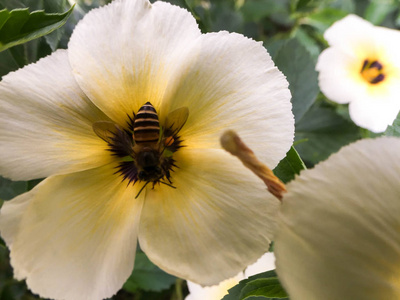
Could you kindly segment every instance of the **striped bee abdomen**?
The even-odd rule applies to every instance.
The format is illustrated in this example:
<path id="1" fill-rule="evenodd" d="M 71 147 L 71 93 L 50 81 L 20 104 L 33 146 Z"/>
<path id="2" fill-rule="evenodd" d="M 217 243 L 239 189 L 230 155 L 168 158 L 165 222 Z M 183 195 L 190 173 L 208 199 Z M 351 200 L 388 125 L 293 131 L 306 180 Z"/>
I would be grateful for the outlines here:
<path id="1" fill-rule="evenodd" d="M 139 110 L 135 118 L 134 122 L 133 131 L 134 139 L 135 143 L 139 144 L 148 143 L 156 143 L 159 139 L 160 127 L 158 118 L 158 114 L 153 106 L 150 102 L 146 102 Z"/>

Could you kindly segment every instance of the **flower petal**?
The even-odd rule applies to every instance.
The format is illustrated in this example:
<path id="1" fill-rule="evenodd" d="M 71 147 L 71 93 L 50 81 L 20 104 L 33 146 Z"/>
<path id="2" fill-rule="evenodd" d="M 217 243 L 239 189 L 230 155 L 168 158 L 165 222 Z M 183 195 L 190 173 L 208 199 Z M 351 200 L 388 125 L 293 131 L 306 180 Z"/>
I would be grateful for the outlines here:
<path id="1" fill-rule="evenodd" d="M 162 100 L 165 89 L 175 77 L 175 73 L 181 61 L 185 62 L 185 57 L 191 53 L 189 45 L 201 34 L 193 16 L 187 11 L 176 6 L 161 2 L 153 4 L 146 0 L 127 1 L 114 1 L 106 7 L 89 12 L 77 26 L 68 45 L 70 61 L 79 84 L 92 101 L 113 120 L 121 124 L 127 122 L 127 114 L 136 113 L 145 102 L 149 101 L 157 108 Z"/>
<path id="2" fill-rule="evenodd" d="M 228 290 L 230 289 L 239 283 L 239 281 L 245 279 L 242 271 L 234 277 L 225 280 L 219 283 L 218 285 L 202 287 L 202 286 L 197 284 L 190 281 L 187 281 L 188 288 L 190 293 L 185 299 L 186 300 L 221 300 L 224 296 L 228 294 Z"/>
<path id="3" fill-rule="evenodd" d="M 386 97 L 371 99 L 373 97 L 361 99 L 352 102 L 349 106 L 349 110 L 350 116 L 354 123 L 373 132 L 379 133 L 385 131 L 388 125 L 391 125 L 397 116 L 400 109 L 400 103 L 399 99 L 400 91 L 400 86 L 393 86 L 390 97 Z"/>
<path id="4" fill-rule="evenodd" d="M 142 205 L 142 198 L 134 199 L 138 189 L 121 183 L 119 175 L 113 175 L 115 170 L 111 164 L 104 167 L 67 175 L 61 175 L 49 177 L 31 191 L 5 203 L 0 212 L 0 231 L 11 251 L 11 262 L 17 279 L 26 279 L 28 287 L 34 292 L 45 298 L 66 299 L 77 300 L 82 299 L 101 299 L 109 297 L 117 292 L 132 272 L 137 241 L 138 223 Z"/>
<path id="5" fill-rule="evenodd" d="M 246 278 L 260 273 L 275 269 L 275 256 L 273 252 L 267 252 L 254 263 L 246 268 L 245 273 Z"/>
<path id="6" fill-rule="evenodd" d="M 179 75 L 180 79 L 176 81 L 176 85 L 169 85 L 161 111 L 172 110 L 182 106 L 189 107 L 189 117 L 181 132 L 185 145 L 194 148 L 220 148 L 219 139 L 225 129 L 231 129 L 237 132 L 262 161 L 272 168 L 283 158 L 293 142 L 294 130 L 294 118 L 291 110 L 290 93 L 286 78 L 275 66 L 268 53 L 262 44 L 238 34 L 225 32 L 203 34 L 197 41 L 196 54 Z"/>
<path id="7" fill-rule="evenodd" d="M 359 57 L 342 52 L 334 48 L 328 48 L 320 54 L 316 68 L 319 72 L 319 85 L 322 91 L 329 99 L 338 103 L 350 103 L 349 110 L 351 118 L 357 125 L 375 132 L 382 132 L 394 121 L 400 108 L 400 101 L 398 101 L 398 97 L 400 90 L 398 83 L 400 79 L 400 63 L 398 69 L 394 68 L 387 77 L 379 86 L 371 85 L 362 78 L 360 74 L 361 65 L 363 61 L 363 57 Z M 393 62 L 385 61 L 384 65 L 393 65 Z"/>
<path id="8" fill-rule="evenodd" d="M 293 141 L 294 129 L 294 119 L 291 111 L 290 94 L 287 82 L 283 75 L 274 65 L 263 45 L 238 34 L 221 33 L 201 35 L 193 18 L 187 11 L 159 2 L 151 6 L 144 0 L 134 2 L 116 1 L 102 10 L 92 12 L 77 26 L 69 46 L 69 56 L 78 82 L 94 103 L 115 121 L 122 123 L 127 121 L 127 115 L 137 111 L 146 101 L 150 101 L 158 111 L 162 125 L 169 112 L 184 106 L 189 107 L 189 118 L 182 131 L 186 146 L 202 148 L 220 148 L 218 141 L 222 131 L 230 126 L 242 136 L 247 136 L 245 140 L 270 167 L 274 167 L 285 155 Z M 124 40 L 109 29 L 111 25 L 129 31 L 127 34 L 131 39 Z M 101 26 L 88 26 L 93 22 L 101 23 Z"/>
<path id="9" fill-rule="evenodd" d="M 283 200 L 280 225 L 275 241 L 275 250 L 277 270 L 280 279 L 289 293 L 291 299 L 400 299 L 400 237 L 399 233 L 400 223 L 400 190 L 399 186 L 400 174 L 400 138 L 380 138 L 375 140 L 363 140 L 348 146 L 311 170 L 303 171 L 297 179 L 286 186 L 289 192 Z"/>
<path id="10" fill-rule="evenodd" d="M 0 85 L 0 174 L 15 180 L 26 180 L 44 177 L 54 174 L 74 172 L 99 166 L 110 161 L 110 155 L 105 149 L 107 145 L 95 135 L 92 129 L 92 122 L 101 119 L 108 119 L 85 96 L 73 78 L 65 50 L 59 50 L 50 56 L 4 77 Z"/>
<path id="11" fill-rule="evenodd" d="M 254 263 L 246 268 L 245 273 L 241 272 L 234 277 L 228 279 L 221 282 L 217 285 L 204 287 L 191 281 L 187 281 L 188 287 L 190 294 L 184 300 L 221 300 L 224 295 L 228 294 L 228 290 L 230 289 L 239 283 L 239 281 L 249 277 L 253 275 L 271 270 L 275 268 L 275 263 L 274 265 L 275 258 L 273 252 L 267 252 Z"/>
<path id="12" fill-rule="evenodd" d="M 360 46 L 360 44 L 364 44 L 371 40 L 372 35 L 371 34 L 375 27 L 369 22 L 356 15 L 351 14 L 336 22 L 330 27 L 325 31 L 324 36 L 325 40 L 329 43 L 330 46 L 340 47 L 344 50 L 349 49 L 351 54 L 354 48 L 360 48 L 360 51 L 363 51 Z M 370 43 L 368 47 L 374 47 L 374 43 Z M 366 48 L 364 51 L 368 51 Z"/>
<path id="13" fill-rule="evenodd" d="M 400 79 L 400 60 L 397 52 L 400 47 L 400 31 L 374 26 L 370 23 L 354 15 L 349 15 L 331 26 L 324 34 L 325 39 L 329 42 L 330 47 L 322 52 L 318 59 L 316 68 L 319 72 L 319 83 L 321 90 L 329 99 L 338 103 L 350 103 L 350 116 L 356 124 L 375 132 L 383 132 L 388 125 L 392 123 L 400 109 L 400 102 L 398 98 L 400 91 L 398 83 Z M 381 67 L 383 79 L 376 83 L 372 83 L 362 75 L 366 63 L 378 62 Z"/>
<path id="14" fill-rule="evenodd" d="M 355 95 L 360 95 L 367 84 L 361 77 L 359 73 L 361 66 L 356 66 L 357 63 L 362 64 L 362 58 L 358 58 L 355 54 L 344 53 L 333 48 L 328 48 L 321 53 L 316 66 L 316 70 L 319 71 L 319 85 L 321 90 L 327 98 L 338 103 L 342 104 L 351 102 L 354 99 Z"/>
<path id="15" fill-rule="evenodd" d="M 205 149 L 190 149 L 184 148 L 175 154 L 178 167 L 171 178 L 176 189 L 166 186 L 160 186 L 155 189 L 147 188 L 139 232 L 139 242 L 143 250 L 152 261 L 167 272 L 202 285 L 212 285 L 237 274 L 267 251 L 275 226 L 275 218 L 280 202 L 267 192 L 262 182 L 233 157 L 221 150 Z"/>

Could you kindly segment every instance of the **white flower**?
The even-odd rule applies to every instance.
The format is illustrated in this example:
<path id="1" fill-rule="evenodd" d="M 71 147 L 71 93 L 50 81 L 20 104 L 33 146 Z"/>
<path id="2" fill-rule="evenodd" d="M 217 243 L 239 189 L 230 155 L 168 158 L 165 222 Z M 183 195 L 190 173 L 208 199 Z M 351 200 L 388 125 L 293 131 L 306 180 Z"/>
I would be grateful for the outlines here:
<path id="1" fill-rule="evenodd" d="M 223 281 L 217 285 L 203 287 L 197 284 L 190 281 L 187 282 L 190 294 L 184 300 L 220 300 L 227 294 L 229 289 L 230 289 L 239 283 L 239 281 L 247 278 L 253 275 L 275 269 L 275 258 L 273 253 L 267 252 L 255 263 L 246 268 L 246 270 L 237 274 L 236 276 L 229 279 Z"/>
<path id="2" fill-rule="evenodd" d="M 11 261 L 16 279 L 25 279 L 30 289 L 43 297 L 72 300 L 107 298 L 117 292 L 132 272 L 137 242 L 154 263 L 169 273 L 205 285 L 211 285 L 233 276 L 253 262 L 266 251 L 275 229 L 275 218 L 280 202 L 267 192 L 262 182 L 233 157 L 220 148 L 219 137 L 227 127 L 236 130 L 264 163 L 273 168 L 284 157 L 293 141 L 294 125 L 287 80 L 276 67 L 261 44 L 240 35 L 225 32 L 201 34 L 193 17 L 187 11 L 163 2 L 152 4 L 144 0 L 118 0 L 105 7 L 93 10 L 77 25 L 66 50 L 59 50 L 38 62 L 6 76 L 0 84 L 0 174 L 15 180 L 49 177 L 32 190 L 4 204 L 0 212 L 0 232 L 11 251 Z M 151 102 L 158 114 L 159 124 L 144 127 L 162 128 L 165 139 L 158 129 L 154 133 L 159 139 L 139 145 L 140 129 L 137 120 L 150 117 L 142 115 L 133 121 L 135 115 L 146 102 Z M 188 110 L 187 120 L 180 132 L 168 133 L 167 127 L 178 118 L 186 120 Z M 167 120 L 167 116 L 177 109 L 184 113 Z"/>
<path id="3" fill-rule="evenodd" d="M 347 299 L 373 300 L 378 299 L 400 299 L 400 172 L 400 139 L 386 137 L 373 140 L 362 140 L 346 147 L 312 169 L 304 171 L 292 182 L 287 185 L 288 193 L 283 200 L 280 225 L 275 241 L 275 251 L 278 276 L 292 299 L 322 299 L 326 300 Z"/>
<path id="4" fill-rule="evenodd" d="M 324 37 L 328 42 L 330 47 L 323 51 L 319 57 L 316 68 L 319 72 L 319 84 L 322 92 L 331 100 L 341 104 L 349 103 L 349 111 L 351 119 L 359 126 L 375 132 L 383 132 L 395 119 L 400 109 L 400 58 L 398 50 L 400 46 L 400 32 L 396 30 L 375 26 L 355 15 L 350 15 L 335 23 L 325 32 Z"/>

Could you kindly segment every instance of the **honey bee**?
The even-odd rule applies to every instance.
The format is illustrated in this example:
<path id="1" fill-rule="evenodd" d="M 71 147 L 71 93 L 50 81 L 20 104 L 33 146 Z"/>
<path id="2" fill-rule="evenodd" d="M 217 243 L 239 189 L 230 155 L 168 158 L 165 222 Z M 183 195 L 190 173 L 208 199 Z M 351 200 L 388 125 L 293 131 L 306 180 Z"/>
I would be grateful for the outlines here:
<path id="1" fill-rule="evenodd" d="M 109 121 L 98 121 L 93 124 L 93 129 L 95 133 L 109 145 L 109 149 L 113 155 L 121 158 L 118 171 L 122 174 L 124 178 L 134 183 L 139 180 L 145 182 L 136 197 L 137 198 L 146 185 L 150 182 L 153 183 L 153 188 L 156 183 L 162 183 L 174 188 L 170 179 L 170 172 L 175 165 L 172 156 L 182 145 L 178 134 L 186 122 L 189 114 L 189 111 L 187 107 L 178 108 L 167 115 L 164 126 L 160 126 L 158 115 L 154 107 L 150 102 L 146 102 L 138 111 L 133 118 L 129 117 L 128 126 L 127 130 L 114 123 Z"/>

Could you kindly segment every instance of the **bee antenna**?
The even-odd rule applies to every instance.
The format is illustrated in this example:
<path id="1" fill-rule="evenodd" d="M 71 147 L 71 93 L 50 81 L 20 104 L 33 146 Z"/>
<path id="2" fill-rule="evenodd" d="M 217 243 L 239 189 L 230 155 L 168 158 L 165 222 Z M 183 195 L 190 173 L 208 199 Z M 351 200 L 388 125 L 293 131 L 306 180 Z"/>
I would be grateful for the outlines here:
<path id="1" fill-rule="evenodd" d="M 176 189 L 176 187 L 171 184 L 165 182 L 159 181 L 161 183 L 168 186 L 173 188 Z"/>
<path id="2" fill-rule="evenodd" d="M 135 199 L 137 199 L 138 198 L 140 194 L 147 185 L 149 182 L 148 180 L 140 190 L 136 196 Z"/>

